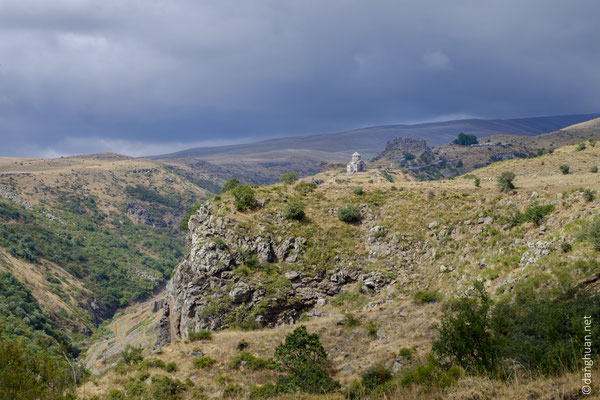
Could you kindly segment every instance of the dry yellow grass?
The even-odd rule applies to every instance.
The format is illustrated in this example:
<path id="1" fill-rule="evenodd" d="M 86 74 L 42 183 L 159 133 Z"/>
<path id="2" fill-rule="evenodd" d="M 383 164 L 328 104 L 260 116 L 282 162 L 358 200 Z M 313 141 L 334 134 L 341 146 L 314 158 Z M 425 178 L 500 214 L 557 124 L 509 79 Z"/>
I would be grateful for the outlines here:
<path id="1" fill-rule="evenodd" d="M 294 325 L 249 332 L 231 331 L 216 332 L 212 341 L 191 343 L 175 342 L 153 356 L 178 364 L 178 370 L 170 375 L 183 381 L 189 378 L 196 386 L 202 385 L 210 398 L 220 398 L 224 386 L 215 379 L 224 374 L 243 387 L 243 397 L 247 397 L 249 386 L 273 380 L 273 372 L 231 369 L 230 363 L 240 341 L 249 343 L 248 351 L 263 358 L 271 357 L 276 346 L 299 324 L 305 324 L 310 332 L 318 333 L 329 357 L 334 377 L 346 384 L 357 378 L 362 371 L 374 364 L 394 360 L 402 347 L 413 348 L 415 357 L 420 358 L 429 352 L 434 333 L 430 325 L 439 319 L 441 312 L 439 303 L 420 305 L 411 299 L 415 290 L 437 290 L 449 299 L 475 278 L 484 277 L 488 288 L 494 293 L 508 277 L 552 273 L 555 265 L 551 255 L 530 269 L 524 269 L 513 263 L 507 266 L 500 265 L 501 250 L 516 239 L 534 241 L 560 235 L 573 235 L 570 225 L 575 221 L 588 219 L 598 214 L 598 200 L 584 202 L 577 189 L 588 188 L 600 192 L 600 176 L 588 170 L 600 160 L 600 145 L 577 152 L 575 145 L 557 149 L 554 154 L 532 159 L 518 159 L 492 165 L 472 172 L 481 179 L 481 187 L 475 188 L 472 179 L 458 178 L 432 182 L 414 182 L 400 175 L 391 184 L 376 170 L 348 176 L 336 170 L 321 173 L 314 177 L 325 181 L 304 199 L 309 226 L 316 227 L 318 232 L 340 232 L 347 228 L 363 237 L 368 234 L 370 224 L 347 226 L 327 211 L 348 201 L 371 201 L 353 199 L 352 188 L 362 186 L 369 196 L 379 190 L 386 194 L 381 204 L 372 207 L 375 223 L 386 225 L 390 232 L 398 231 L 418 239 L 417 243 L 429 245 L 418 259 L 417 270 L 394 256 L 376 257 L 362 267 L 376 263 L 393 268 L 397 282 L 376 296 L 362 299 L 359 305 L 335 305 L 332 298 L 321 310 L 326 316 L 312 318 Z M 553 379 L 523 379 L 507 382 L 468 377 L 461 379 L 454 387 L 423 393 L 417 389 L 398 390 L 390 399 L 451 399 L 460 400 L 507 399 L 576 399 L 580 381 L 577 372 Z M 495 226 L 503 240 L 496 244 L 487 236 L 475 235 L 462 224 L 466 220 L 477 220 L 480 212 L 503 213 L 509 202 L 522 209 L 534 199 L 542 203 L 554 203 L 557 209 L 548 219 L 548 237 L 532 224 L 520 227 L 516 232 Z M 258 189 L 258 196 L 272 199 L 261 211 L 243 213 L 235 212 L 227 197 L 220 204 L 240 223 L 258 225 L 280 210 L 286 198 L 298 195 L 292 186 L 280 185 Z M 106 393 L 109 388 L 120 387 L 127 379 L 112 370 L 88 382 L 82 390 L 88 395 Z M 432 220 L 456 229 L 453 241 L 448 244 L 435 242 L 428 225 Z M 515 171 L 517 191 L 502 195 L 496 185 L 497 176 L 505 170 Z M 209 371 L 193 368 L 190 352 L 197 348 L 218 361 Z M 351 328 L 336 323 L 349 310 L 361 320 L 361 325 Z M 591 254 L 584 243 L 560 260 L 571 260 Z M 321 396 L 296 395 L 283 397 L 291 399 L 338 399 L 341 395 Z M 374 321 L 380 330 L 378 337 L 371 337 L 364 328 L 367 321 Z M 346 249 L 351 253 L 365 255 L 364 243 L 359 242 Z M 563 176 L 558 169 L 561 164 L 570 164 L 571 173 Z M 303 225 L 293 224 L 282 229 L 295 234 Z M 441 264 L 457 266 L 450 273 L 440 273 Z M 475 262 L 484 257 L 490 266 L 484 270 Z M 428 199 L 428 191 L 434 192 L 434 199 Z M 160 370 L 153 370 L 152 374 L 166 374 Z M 569 271 L 577 279 L 576 271 Z"/>

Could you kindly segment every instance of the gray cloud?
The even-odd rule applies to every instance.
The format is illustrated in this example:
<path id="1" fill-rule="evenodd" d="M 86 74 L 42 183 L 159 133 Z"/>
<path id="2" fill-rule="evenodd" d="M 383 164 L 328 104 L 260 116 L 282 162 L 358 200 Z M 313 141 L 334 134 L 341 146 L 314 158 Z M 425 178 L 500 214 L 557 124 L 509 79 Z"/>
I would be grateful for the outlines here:
<path id="1" fill-rule="evenodd" d="M 229 143 L 254 138 L 329 131 L 368 125 L 434 119 L 444 115 L 475 115 L 483 117 L 504 117 L 594 112 L 600 111 L 600 75 L 596 72 L 600 61 L 598 14 L 600 3 L 591 0 L 465 1 L 327 0 L 256 0 L 251 2 L 227 0 L 54 0 L 0 0 L 0 155 L 43 155 L 104 150 L 138 153 L 144 142 L 150 152 L 155 146 L 176 149 L 200 143 Z"/>

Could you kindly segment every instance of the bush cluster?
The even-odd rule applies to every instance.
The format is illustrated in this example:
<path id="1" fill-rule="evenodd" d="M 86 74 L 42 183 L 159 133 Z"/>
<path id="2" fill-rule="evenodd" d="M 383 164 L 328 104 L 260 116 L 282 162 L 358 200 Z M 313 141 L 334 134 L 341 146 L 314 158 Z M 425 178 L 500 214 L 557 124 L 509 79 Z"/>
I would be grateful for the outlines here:
<path id="1" fill-rule="evenodd" d="M 358 207 L 351 205 L 339 208 L 337 212 L 338 220 L 348 223 L 358 222 L 361 218 L 360 210 Z"/>
<path id="2" fill-rule="evenodd" d="M 188 340 L 192 342 L 198 341 L 201 340 L 211 340 L 212 338 L 212 333 L 210 330 L 202 329 L 201 330 L 195 331 L 189 331 L 188 334 Z"/>
<path id="3" fill-rule="evenodd" d="M 280 182 L 286 183 L 287 184 L 291 184 L 295 182 L 298 178 L 298 173 L 294 171 L 289 171 L 280 175 Z"/>
<path id="4" fill-rule="evenodd" d="M 477 138 L 475 135 L 462 133 L 461 131 L 453 142 L 453 144 L 456 144 L 462 146 L 469 146 L 473 144 L 477 144 L 478 142 Z"/>
<path id="5" fill-rule="evenodd" d="M 436 302 L 441 300 L 442 298 L 441 294 L 435 291 L 417 291 L 414 295 L 413 297 L 416 302 L 422 304 L 427 303 L 431 303 Z"/>
<path id="6" fill-rule="evenodd" d="M 255 197 L 254 190 L 250 186 L 246 185 L 239 185 L 230 190 L 234 198 L 234 205 L 238 211 L 245 211 L 249 209 L 254 209 L 257 204 Z"/>
<path id="7" fill-rule="evenodd" d="M 527 370 L 545 375 L 555 375 L 577 369 L 580 355 L 575 349 L 582 349 L 585 335 L 582 319 L 585 314 L 596 320 L 600 317 L 600 297 L 588 292 L 568 289 L 556 294 L 552 292 L 534 294 L 530 291 L 523 291 L 516 294 L 515 298 L 494 304 L 480 282 L 476 282 L 474 292 L 471 296 L 453 301 L 446 305 L 440 325 L 436 327 L 440 337 L 433 345 L 433 350 L 441 361 L 449 365 L 459 365 L 469 372 L 487 375 L 493 377 L 503 377 L 509 375 L 511 363 L 517 362 Z M 600 330 L 599 326 L 594 326 L 589 334 L 595 337 Z M 597 356 L 597 350 L 593 350 L 592 358 Z"/>
<path id="8" fill-rule="evenodd" d="M 246 368 L 253 370 L 257 370 L 266 368 L 269 364 L 267 360 L 257 357 L 250 353 L 246 351 L 242 351 L 231 359 L 231 368 L 238 368 L 243 365 Z"/>
<path id="9" fill-rule="evenodd" d="M 508 192 L 514 189 L 515 189 L 514 183 L 513 182 L 515 178 L 516 177 L 514 172 L 510 171 L 503 171 L 497 180 L 497 184 L 501 191 L 504 192 Z"/>
<path id="10" fill-rule="evenodd" d="M 303 220 L 305 216 L 304 208 L 304 204 L 300 200 L 296 199 L 290 199 L 287 203 L 284 209 L 283 214 L 284 218 L 290 220 Z"/>
<path id="11" fill-rule="evenodd" d="M 518 212 L 511 218 L 510 225 L 513 227 L 517 226 L 525 222 L 531 222 L 538 226 L 539 226 L 543 218 L 554 211 L 555 206 L 551 204 L 541 205 L 536 202 L 532 202 L 525 210 L 524 213 Z"/>
<path id="12" fill-rule="evenodd" d="M 287 335 L 284 342 L 276 348 L 274 360 L 279 370 L 286 374 L 279 377 L 276 384 L 276 390 L 280 393 L 293 393 L 299 391 L 309 393 L 327 393 L 339 387 L 339 384 L 332 379 L 326 368 L 327 355 L 321 343 L 317 334 L 309 334 L 305 326 L 301 326 L 293 331 L 291 334 Z"/>

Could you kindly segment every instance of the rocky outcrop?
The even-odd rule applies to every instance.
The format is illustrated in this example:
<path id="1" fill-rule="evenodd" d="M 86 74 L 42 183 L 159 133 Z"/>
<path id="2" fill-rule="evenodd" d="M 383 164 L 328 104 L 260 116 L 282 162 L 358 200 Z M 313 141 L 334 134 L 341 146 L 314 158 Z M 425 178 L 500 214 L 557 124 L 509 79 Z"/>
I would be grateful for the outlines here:
<path id="1" fill-rule="evenodd" d="M 392 140 L 387 142 L 386 145 L 385 150 L 373 159 L 374 161 L 383 160 L 408 161 L 405 156 L 409 154 L 414 158 L 418 158 L 423 162 L 428 163 L 432 162 L 435 158 L 431 149 L 426 145 L 426 141 L 423 139 L 418 139 L 397 137 Z"/>
<path id="2" fill-rule="evenodd" d="M 324 297 L 336 295 L 344 285 L 357 281 L 362 277 L 359 271 L 340 268 L 329 274 L 322 272 L 309 273 L 292 268 L 302 254 L 302 247 L 307 241 L 301 237 L 274 238 L 263 233 L 259 236 L 248 236 L 240 231 L 238 222 L 231 217 L 214 215 L 208 204 L 203 206 L 190 218 L 186 257 L 177 268 L 167 285 L 165 310 L 160 325 L 158 346 L 177 338 L 187 338 L 189 332 L 204 329 L 216 330 L 239 324 L 270 327 L 295 322 L 303 312 L 309 310 L 316 304 L 324 304 Z M 375 276 L 364 277 L 364 284 L 370 292 L 379 288 L 381 280 Z M 262 279 L 256 278 L 262 269 L 274 268 L 275 273 L 262 275 Z"/>

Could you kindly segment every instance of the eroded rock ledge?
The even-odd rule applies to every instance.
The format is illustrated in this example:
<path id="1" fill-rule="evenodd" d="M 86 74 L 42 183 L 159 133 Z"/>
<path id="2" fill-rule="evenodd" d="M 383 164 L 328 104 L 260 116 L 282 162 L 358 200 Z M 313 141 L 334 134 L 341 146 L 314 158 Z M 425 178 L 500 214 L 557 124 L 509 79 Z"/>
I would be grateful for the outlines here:
<path id="1" fill-rule="evenodd" d="M 387 283 L 385 277 L 372 273 L 362 275 L 360 271 L 339 268 L 329 274 L 324 271 L 307 274 L 295 265 L 302 253 L 306 241 L 303 237 L 273 238 L 268 235 L 256 236 L 244 236 L 236 229 L 238 222 L 228 216 L 215 216 L 207 203 L 190 219 L 186 258 L 177 268 L 166 289 L 166 302 L 157 347 L 179 338 L 187 339 L 189 332 L 205 329 L 213 330 L 226 328 L 235 325 L 251 327 L 271 327 L 295 322 L 302 313 L 317 304 L 324 304 L 326 296 L 337 295 L 344 285 L 361 280 L 365 290 L 378 291 Z M 249 258 L 260 264 L 252 270 L 240 266 L 249 264 Z"/>

